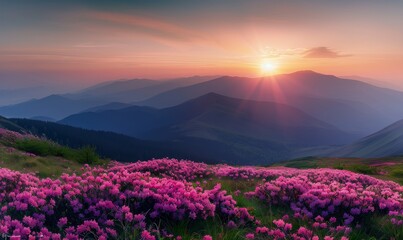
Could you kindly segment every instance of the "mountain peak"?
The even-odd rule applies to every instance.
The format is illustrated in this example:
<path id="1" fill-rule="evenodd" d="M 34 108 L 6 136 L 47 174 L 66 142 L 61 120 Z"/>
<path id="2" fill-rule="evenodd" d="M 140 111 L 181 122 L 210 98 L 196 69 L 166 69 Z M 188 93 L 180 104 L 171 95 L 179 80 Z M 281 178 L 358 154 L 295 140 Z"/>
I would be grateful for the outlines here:
<path id="1" fill-rule="evenodd" d="M 322 76 L 330 76 L 332 75 L 328 75 L 316 72 L 312 70 L 300 70 L 302 71 L 298 71 L 287 74 L 285 75 L 294 76 L 301 77 L 305 77 Z"/>

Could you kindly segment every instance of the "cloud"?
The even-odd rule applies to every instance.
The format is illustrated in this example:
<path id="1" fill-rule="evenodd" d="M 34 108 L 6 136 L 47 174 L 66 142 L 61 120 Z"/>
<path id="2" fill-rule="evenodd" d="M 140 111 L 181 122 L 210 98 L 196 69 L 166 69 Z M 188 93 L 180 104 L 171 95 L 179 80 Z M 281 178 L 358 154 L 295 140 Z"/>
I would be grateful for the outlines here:
<path id="1" fill-rule="evenodd" d="M 352 55 L 347 54 L 342 54 L 327 47 L 315 47 L 310 49 L 309 49 L 304 52 L 303 53 L 303 57 L 306 58 L 333 58 L 348 57 Z"/>
<path id="2" fill-rule="evenodd" d="M 112 29 L 122 32 L 142 34 L 154 38 L 182 42 L 190 42 L 199 40 L 203 37 L 196 32 L 182 27 L 176 24 L 154 18 L 136 15 L 117 13 L 97 11 L 80 12 L 80 17 L 89 20 L 92 25 L 95 23 L 97 26 L 109 31 Z"/>
<path id="3" fill-rule="evenodd" d="M 271 58 L 275 58 L 285 56 L 299 55 L 303 52 L 307 50 L 303 48 L 289 48 L 285 49 L 273 48 L 265 47 L 260 51 L 262 56 L 264 57 Z"/>

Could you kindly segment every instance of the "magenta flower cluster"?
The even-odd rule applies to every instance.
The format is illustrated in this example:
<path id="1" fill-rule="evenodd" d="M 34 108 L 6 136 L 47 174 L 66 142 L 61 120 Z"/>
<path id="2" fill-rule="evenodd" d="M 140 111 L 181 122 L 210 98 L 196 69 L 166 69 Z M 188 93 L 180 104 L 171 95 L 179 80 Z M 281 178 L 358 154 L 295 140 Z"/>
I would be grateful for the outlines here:
<path id="1" fill-rule="evenodd" d="M 279 167 L 277 168 L 250 167 L 246 166 L 247 167 L 236 167 L 225 165 L 218 165 L 213 168 L 214 174 L 218 177 L 228 177 L 235 180 L 241 180 L 241 179 L 245 180 L 258 179 L 267 180 L 274 179 L 280 176 L 292 176 L 298 174 L 298 170 L 290 168 Z"/>
<path id="2" fill-rule="evenodd" d="M 194 162 L 187 160 L 180 160 L 174 159 L 165 158 L 161 159 L 156 159 L 148 161 L 139 161 L 134 163 L 128 164 L 124 164 L 116 163 L 109 171 L 121 171 L 122 169 L 133 172 L 150 172 L 153 176 L 169 178 L 177 180 L 193 180 L 197 178 L 205 178 L 212 174 L 212 172 L 207 164 Z"/>
<path id="3" fill-rule="evenodd" d="M 34 136 L 27 134 L 23 134 L 16 132 L 12 131 L 2 128 L 0 128 L 0 142 L 5 143 L 10 143 L 14 142 L 19 139 L 34 137 Z"/>
<path id="4" fill-rule="evenodd" d="M 393 218 L 392 222 L 399 225 L 403 225 L 403 187 L 396 183 L 389 181 L 382 181 L 366 175 L 357 174 L 347 171 L 327 169 L 319 169 L 317 170 L 296 170 L 299 172 L 293 176 L 281 176 L 276 179 L 264 183 L 257 186 L 254 192 L 247 193 L 248 196 L 259 198 L 269 204 L 289 206 L 293 210 L 295 218 L 310 219 L 315 221 L 313 225 L 315 227 L 326 228 L 323 220 L 348 226 L 353 224 L 357 224 L 363 219 L 375 213 L 384 214 L 389 214 Z"/>
<path id="5" fill-rule="evenodd" d="M 403 187 L 394 182 L 381 180 L 365 175 L 340 170 L 322 169 L 299 170 L 291 168 L 235 167 L 224 165 L 210 165 L 190 161 L 164 158 L 125 164 L 114 162 L 107 167 L 84 167 L 80 175 L 72 175 L 64 174 L 57 179 L 41 179 L 34 175 L 0 168 L 0 236 L 18 235 L 23 239 L 120 239 L 132 238 L 145 240 L 168 239 L 182 240 L 182 236 L 174 236 L 169 230 L 167 226 L 183 221 L 191 222 L 215 217 L 220 220 L 225 228 L 232 229 L 245 227 L 252 231 L 245 234 L 244 239 L 339 239 L 346 240 L 353 228 L 359 228 L 365 219 L 375 216 L 384 216 L 393 227 L 399 228 L 403 226 Z M 244 193 L 239 190 L 233 191 L 233 196 L 245 196 L 272 207 L 281 206 L 287 212 L 282 218 L 274 220 L 270 226 L 264 226 L 245 208 L 238 207 L 235 199 L 217 184 L 210 189 L 205 189 L 209 180 L 226 179 L 238 181 L 249 181 L 247 185 L 255 187 L 254 191 Z M 35 137 L 0 129 L 0 142 L 14 141 L 23 138 Z M 211 235 L 203 235 L 200 239 L 213 240 Z M 6 151 L 13 152 L 9 147 Z"/>
<path id="6" fill-rule="evenodd" d="M 117 172 L 115 167 L 112 171 L 107 169 L 86 167 L 82 176 L 64 174 L 58 179 L 39 179 L 33 175 L 21 173 L 5 169 L 0 169 L 0 234 L 17 235 L 27 238 L 32 238 L 40 236 L 44 239 L 71 239 L 88 238 L 111 239 L 139 230 L 143 239 L 154 239 L 154 235 L 171 237 L 164 229 L 154 229 L 155 222 L 164 221 L 172 222 L 187 219 L 205 219 L 219 214 L 223 220 L 230 221 L 235 224 L 242 224 L 254 220 L 245 209 L 236 207 L 236 202 L 228 195 L 218 185 L 211 190 L 204 190 L 200 187 L 194 187 L 189 182 L 165 178 L 150 177 L 150 173 L 144 173 L 125 169 L 121 166 Z M 167 159 L 159 161 L 171 161 Z M 127 165 L 129 169 L 133 166 Z M 153 160 L 149 163 L 153 165 Z"/>
<path id="7" fill-rule="evenodd" d="M 317 240 L 321 239 L 330 240 L 336 239 L 345 240 L 349 238 L 344 235 L 348 235 L 351 230 L 351 228 L 343 226 L 338 226 L 337 228 L 330 226 L 330 235 L 326 235 L 322 237 L 317 235 L 311 230 L 305 227 L 301 226 L 295 229 L 292 224 L 288 222 L 289 218 L 289 215 L 284 215 L 283 218 L 274 220 L 273 221 L 274 228 L 262 227 L 257 227 L 254 233 L 249 233 L 246 235 L 246 239 L 253 239 L 257 238 L 262 239 L 275 239 L 273 240 L 283 239 L 306 240 L 306 239 Z M 324 222 L 321 223 L 323 229 L 329 228 L 325 222 Z"/>

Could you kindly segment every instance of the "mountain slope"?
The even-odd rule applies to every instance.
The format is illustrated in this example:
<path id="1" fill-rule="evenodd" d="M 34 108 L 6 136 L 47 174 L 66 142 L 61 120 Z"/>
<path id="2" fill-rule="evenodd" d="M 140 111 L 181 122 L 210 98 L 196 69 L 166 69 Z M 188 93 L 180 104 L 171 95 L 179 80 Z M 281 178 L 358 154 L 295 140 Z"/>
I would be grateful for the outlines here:
<path id="1" fill-rule="evenodd" d="M 403 120 L 401 120 L 379 131 L 356 142 L 346 146 L 344 146 L 326 155 L 329 156 L 352 157 L 364 157 L 362 158 L 393 156 L 403 155 Z"/>
<path id="2" fill-rule="evenodd" d="M 76 93 L 68 94 L 67 93 L 66 97 L 74 99 L 98 99 L 104 97 L 110 97 L 125 91 L 132 91 L 160 84 L 160 82 L 158 81 L 147 79 L 133 79 L 131 80 L 122 80 L 114 81 L 98 84 L 94 86 L 84 89 Z"/>
<path id="3" fill-rule="evenodd" d="M 35 98 L 40 98 L 49 95 L 50 92 L 52 92 L 51 87 L 41 86 L 31 87 L 12 89 L 1 89 L 2 86 L 0 86 L 0 106 L 4 106 L 8 105 L 15 104 Z"/>
<path id="4" fill-rule="evenodd" d="M 154 158 L 169 157 L 174 157 L 180 159 L 192 159 L 209 163 L 231 163 L 244 165 L 249 164 L 254 164 L 269 163 L 275 161 L 281 157 L 287 157 L 277 149 L 261 141 L 253 141 L 254 147 L 239 147 L 236 152 L 228 150 L 233 146 L 227 144 L 209 140 L 185 138 L 172 141 L 150 141 L 137 139 L 123 135 L 110 132 L 87 130 L 59 124 L 55 123 L 24 119 L 5 120 L 19 126 L 23 131 L 30 132 L 39 136 L 43 136 L 61 144 L 76 148 L 88 145 L 96 147 L 98 153 L 105 157 L 120 161 L 131 162 L 139 160 L 146 160 Z"/>
<path id="5" fill-rule="evenodd" d="M 163 140 L 187 137 L 193 137 L 217 141 L 230 142 L 238 137 L 265 141 L 269 141 L 300 146 L 310 146 L 320 144 L 338 144 L 351 141 L 355 136 L 343 132 L 331 125 L 316 119 L 293 107 L 278 103 L 250 101 L 231 98 L 212 93 L 205 95 L 174 107 L 162 109 L 157 109 L 136 106 L 117 110 L 76 114 L 62 120 L 61 123 L 91 129 L 112 131 L 136 137 L 142 138 Z"/>
<path id="6" fill-rule="evenodd" d="M 154 96 L 165 91 L 171 90 L 175 88 L 187 86 L 216 78 L 213 76 L 192 76 L 194 77 L 179 78 L 163 80 L 136 79 L 128 80 L 121 80 L 108 82 L 96 85 L 76 93 L 66 95 L 66 97 L 73 99 L 91 99 L 96 100 L 102 99 L 108 102 L 116 102 L 129 103 L 135 101 L 140 101 Z"/>
<path id="7" fill-rule="evenodd" d="M 0 107 L 0 115 L 8 117 L 17 117 L 30 118 L 39 116 L 44 117 L 55 119 L 60 119 L 70 115 L 98 105 L 104 104 L 106 103 L 101 101 L 87 100 L 74 100 L 58 95 L 52 95 L 47 97 L 33 100 L 10 106 Z"/>
<path id="8" fill-rule="evenodd" d="M 110 110 L 116 110 L 126 108 L 132 106 L 134 106 L 133 105 L 125 103 L 116 102 L 112 102 L 104 105 L 97 106 L 87 109 L 81 112 L 96 112 Z"/>
<path id="9" fill-rule="evenodd" d="M 358 81 L 338 78 L 334 76 L 321 74 L 310 71 L 301 71 L 294 73 L 262 78 L 223 77 L 186 87 L 178 88 L 158 95 L 145 101 L 136 103 L 140 105 L 162 108 L 177 105 L 195 97 L 201 96 L 209 92 L 213 92 L 231 97 L 251 100 L 280 102 L 296 107 L 321 120 L 332 124 L 346 131 L 359 133 L 362 137 L 375 131 L 403 117 L 403 110 L 401 106 L 403 102 L 403 93 L 396 91 L 377 87 Z"/>
<path id="10" fill-rule="evenodd" d="M 75 148 L 79 148 L 85 146 L 92 146 L 96 147 L 98 153 L 105 157 L 120 161 L 129 162 L 140 160 L 146 160 L 161 157 L 166 157 L 189 158 L 193 156 L 198 160 L 202 160 L 191 153 L 183 151 L 168 143 L 141 140 L 123 135 L 110 132 L 87 130 L 59 124 L 56 123 L 25 119 L 8 119 L 7 121 L 12 123 L 14 126 L 18 126 L 19 132 L 24 131 L 29 132 L 38 136 L 43 136 L 60 144 Z M 206 159 L 212 161 L 217 159 Z"/>
<path id="11" fill-rule="evenodd" d="M 23 130 L 24 129 L 11 121 L 5 118 L 0 116 L 0 128 L 9 129 L 7 130 L 18 132 L 22 132 Z"/>
<path id="12" fill-rule="evenodd" d="M 52 95 L 38 99 L 35 99 L 12 105 L 0 107 L 0 115 L 8 117 L 46 119 L 59 120 L 72 114 L 84 111 L 93 111 L 95 106 L 95 111 L 102 109 L 113 109 L 120 108 L 121 105 L 133 105 L 130 102 L 143 100 L 165 91 L 180 87 L 202 82 L 215 78 L 211 76 L 195 76 L 193 77 L 172 79 L 159 81 L 159 80 L 140 79 L 113 81 L 99 84 L 75 93 L 59 95 Z"/>

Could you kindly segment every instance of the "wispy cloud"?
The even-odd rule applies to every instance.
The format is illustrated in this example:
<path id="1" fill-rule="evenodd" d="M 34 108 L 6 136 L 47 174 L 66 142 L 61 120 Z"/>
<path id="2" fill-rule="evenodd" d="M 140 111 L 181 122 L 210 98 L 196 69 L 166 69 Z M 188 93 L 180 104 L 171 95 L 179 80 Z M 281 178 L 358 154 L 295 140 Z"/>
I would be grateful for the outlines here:
<path id="1" fill-rule="evenodd" d="M 327 47 L 315 47 L 310 49 L 309 49 L 304 52 L 303 53 L 303 57 L 306 58 L 335 58 L 346 57 L 353 56 L 349 54 L 342 54 Z"/>
<path id="2" fill-rule="evenodd" d="M 89 20 L 90 24 L 93 24 L 106 30 L 114 29 L 118 31 L 124 31 L 127 33 L 135 33 L 149 36 L 154 38 L 158 38 L 163 40 L 167 40 L 185 42 L 192 42 L 196 40 L 199 40 L 203 37 L 195 31 L 182 27 L 174 23 L 154 18 L 136 15 L 97 11 L 81 12 L 79 17 Z"/>
<path id="3" fill-rule="evenodd" d="M 102 44 L 86 43 L 78 43 L 80 44 L 76 44 L 71 47 L 78 48 L 105 48 L 120 47 L 124 45 L 120 44 Z"/>
<path id="4" fill-rule="evenodd" d="M 304 48 L 285 48 L 287 49 L 271 48 L 267 47 L 260 50 L 262 57 L 269 58 L 275 58 L 285 56 L 299 55 L 307 50 Z"/>

